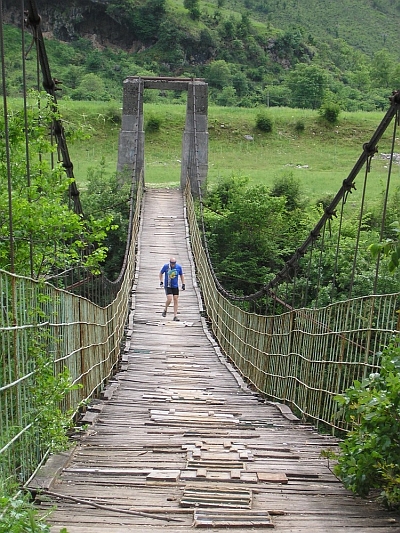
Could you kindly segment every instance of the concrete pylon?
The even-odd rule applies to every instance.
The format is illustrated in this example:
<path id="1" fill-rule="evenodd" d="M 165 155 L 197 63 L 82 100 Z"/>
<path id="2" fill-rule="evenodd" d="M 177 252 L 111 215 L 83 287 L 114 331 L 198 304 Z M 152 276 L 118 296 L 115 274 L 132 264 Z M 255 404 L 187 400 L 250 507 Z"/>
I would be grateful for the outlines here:
<path id="1" fill-rule="evenodd" d="M 194 80 L 188 83 L 188 91 L 186 121 L 182 145 L 181 182 L 181 188 L 184 189 L 186 185 L 187 179 L 190 179 L 191 189 L 193 196 L 199 197 L 199 186 L 203 191 L 205 188 L 208 170 L 208 84 L 203 81 L 198 80 Z"/>
<path id="2" fill-rule="evenodd" d="M 144 140 L 143 117 L 143 93 L 144 85 L 142 79 L 138 77 L 127 77 L 123 83 L 123 101 L 122 122 L 119 137 L 117 171 L 123 175 L 127 173 L 135 179 L 138 180 L 141 175 L 144 181 Z"/>
<path id="3" fill-rule="evenodd" d="M 179 90 L 188 92 L 185 128 L 183 135 L 180 185 L 183 190 L 186 186 L 187 181 L 189 178 L 192 193 L 195 197 L 199 196 L 199 188 L 205 189 L 208 167 L 208 84 L 202 79 L 189 78 L 135 77 L 131 76 L 125 79 L 123 83 L 123 105 L 122 122 L 119 139 L 117 171 L 123 175 L 127 173 L 138 181 L 141 175 L 144 183 L 144 146 L 145 142 L 143 108 L 143 89 L 168 90 Z"/>

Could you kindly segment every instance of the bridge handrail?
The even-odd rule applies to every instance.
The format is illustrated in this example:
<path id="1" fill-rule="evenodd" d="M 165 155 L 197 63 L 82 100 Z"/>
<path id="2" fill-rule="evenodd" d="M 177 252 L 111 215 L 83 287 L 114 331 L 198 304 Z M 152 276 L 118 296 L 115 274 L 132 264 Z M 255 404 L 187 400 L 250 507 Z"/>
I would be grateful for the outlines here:
<path id="1" fill-rule="evenodd" d="M 72 384 L 80 385 L 68 393 L 62 401 L 62 411 L 76 413 L 82 403 L 86 401 L 95 393 L 99 393 L 116 368 L 119 360 L 129 308 L 129 303 L 136 265 L 136 244 L 138 235 L 143 187 L 139 181 L 126 271 L 115 299 L 108 306 L 100 307 L 87 299 L 55 287 L 51 284 L 15 275 L 0 269 L 0 296 L 1 300 L 0 331 L 0 470 L 3 480 L 14 475 L 21 482 L 25 482 L 48 452 L 40 437 L 41 431 L 35 396 L 36 379 L 40 379 L 37 362 L 40 358 L 53 368 L 53 375 L 57 376 L 67 368 Z"/>
<path id="2" fill-rule="evenodd" d="M 186 210 L 190 232 L 191 245 L 205 310 L 210 321 L 212 331 L 224 352 L 254 389 L 271 400 L 289 404 L 302 418 L 312 420 L 317 425 L 329 426 L 333 431 L 350 429 L 346 422 L 336 416 L 338 407 L 333 398 L 352 385 L 353 381 L 378 370 L 382 348 L 387 345 L 392 337 L 399 333 L 398 312 L 400 305 L 400 293 L 360 297 L 339 302 L 317 309 L 294 309 L 279 315 L 266 316 L 248 312 L 231 303 L 218 289 L 211 273 L 196 217 L 194 201 L 189 186 L 185 190 Z"/>

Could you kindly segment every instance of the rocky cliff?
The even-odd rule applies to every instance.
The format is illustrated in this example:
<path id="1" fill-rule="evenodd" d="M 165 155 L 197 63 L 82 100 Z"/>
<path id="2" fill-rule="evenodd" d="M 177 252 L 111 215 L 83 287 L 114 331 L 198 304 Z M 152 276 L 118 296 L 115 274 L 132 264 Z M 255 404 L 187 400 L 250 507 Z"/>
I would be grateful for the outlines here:
<path id="1" fill-rule="evenodd" d="M 111 17 L 107 12 L 107 6 L 111 3 L 107 0 L 36 0 L 37 9 L 42 19 L 42 31 L 44 36 L 48 38 L 54 38 L 61 41 L 70 42 L 83 37 L 91 40 L 96 47 L 112 46 L 133 51 L 142 45 L 136 42 L 135 37 L 122 22 L 115 17 Z M 20 5 L 15 6 L 17 0 L 3 0 L 3 17 L 5 22 L 22 28 L 22 17 Z"/>

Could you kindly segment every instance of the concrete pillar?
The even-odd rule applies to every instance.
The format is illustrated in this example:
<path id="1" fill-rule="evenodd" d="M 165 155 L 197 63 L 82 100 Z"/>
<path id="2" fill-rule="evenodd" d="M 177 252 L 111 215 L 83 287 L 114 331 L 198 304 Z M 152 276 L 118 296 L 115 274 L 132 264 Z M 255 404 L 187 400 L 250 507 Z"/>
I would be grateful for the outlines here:
<path id="1" fill-rule="evenodd" d="M 188 85 L 187 110 L 185 128 L 183 136 L 182 149 L 181 180 L 181 189 L 185 188 L 187 179 L 190 179 L 192 195 L 196 197 L 199 197 L 199 184 L 203 191 L 205 188 L 208 170 L 208 86 L 205 82 L 193 80 Z M 196 154 L 197 156 L 198 165 L 196 165 Z"/>
<path id="2" fill-rule="evenodd" d="M 117 171 L 123 175 L 127 174 L 138 180 L 142 174 L 144 181 L 144 140 L 143 117 L 143 81 L 138 77 L 127 77 L 123 83 L 123 101 L 122 122 L 119 137 Z M 134 167 L 136 160 L 136 169 Z"/>

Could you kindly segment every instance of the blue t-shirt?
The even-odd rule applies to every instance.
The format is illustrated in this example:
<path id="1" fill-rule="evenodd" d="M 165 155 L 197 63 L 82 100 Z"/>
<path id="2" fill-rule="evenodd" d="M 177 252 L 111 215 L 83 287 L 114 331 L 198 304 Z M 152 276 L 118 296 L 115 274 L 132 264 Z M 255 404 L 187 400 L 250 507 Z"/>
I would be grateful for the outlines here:
<path id="1" fill-rule="evenodd" d="M 182 267 L 176 263 L 174 267 L 171 267 L 170 263 L 166 263 L 162 268 L 160 273 L 165 274 L 164 279 L 164 286 L 166 287 L 177 288 L 178 286 L 179 276 L 183 275 Z"/>

